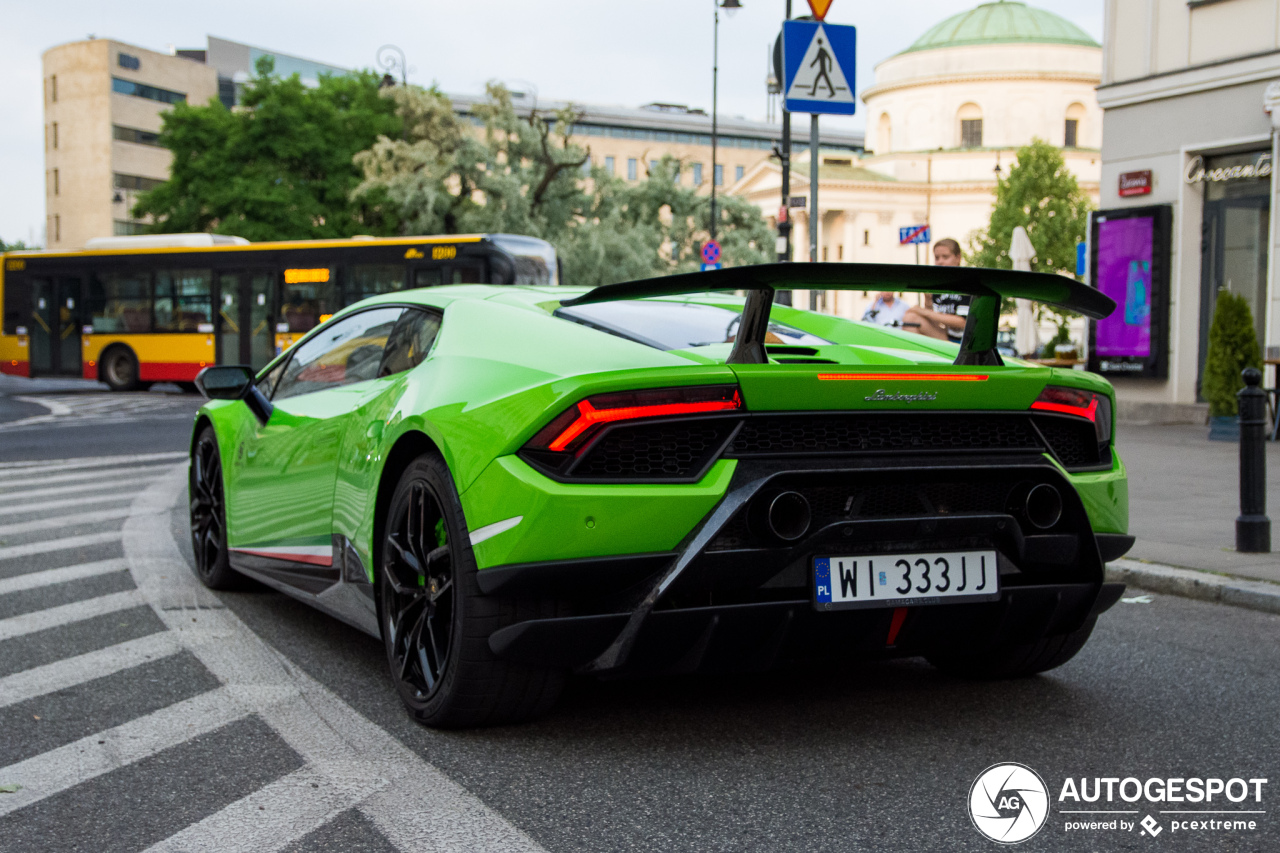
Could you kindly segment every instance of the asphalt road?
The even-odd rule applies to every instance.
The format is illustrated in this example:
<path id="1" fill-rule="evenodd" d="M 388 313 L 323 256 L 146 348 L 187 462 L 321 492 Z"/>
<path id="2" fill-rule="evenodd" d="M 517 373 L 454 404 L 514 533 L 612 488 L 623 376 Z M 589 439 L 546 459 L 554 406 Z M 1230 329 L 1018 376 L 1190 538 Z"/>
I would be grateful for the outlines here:
<path id="1" fill-rule="evenodd" d="M 1019 850 L 1280 850 L 1274 804 L 1280 780 L 1280 617 L 1134 591 L 1102 618 L 1091 642 L 1074 660 L 1050 674 L 1022 681 L 974 684 L 947 678 L 918 660 L 827 669 L 791 668 L 765 676 L 573 682 L 552 716 L 529 725 L 458 733 L 432 732 L 409 721 L 397 703 L 379 642 L 273 592 L 213 594 L 199 588 L 190 571 L 181 461 L 193 400 L 174 397 L 156 412 L 80 391 L 62 414 L 41 423 L 0 425 L 0 784 L 24 786 L 0 797 L 0 850 L 258 850 L 979 851 L 999 849 L 974 829 L 966 808 L 971 784 L 989 764 L 1014 760 L 1035 769 L 1048 785 L 1052 809 L 1044 829 Z M 1066 831 L 1064 809 L 1107 806 L 1056 802 L 1066 777 L 1268 777 L 1261 804 L 1215 801 L 1214 808 L 1263 811 L 1253 832 Z M 1199 806 L 1117 802 L 1127 821 Z"/>

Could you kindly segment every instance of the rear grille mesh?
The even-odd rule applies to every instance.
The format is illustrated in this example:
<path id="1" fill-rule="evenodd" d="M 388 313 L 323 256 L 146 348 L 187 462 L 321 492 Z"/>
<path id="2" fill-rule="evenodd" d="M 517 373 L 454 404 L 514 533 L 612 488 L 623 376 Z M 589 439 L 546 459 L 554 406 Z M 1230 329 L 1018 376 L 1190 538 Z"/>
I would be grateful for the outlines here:
<path id="1" fill-rule="evenodd" d="M 588 450 L 568 475 L 574 479 L 597 480 L 641 479 L 646 480 L 685 479 L 698 476 L 733 428 L 733 422 L 693 420 L 676 423 L 644 424 L 616 427 L 609 431 Z"/>
<path id="2" fill-rule="evenodd" d="M 1036 417 L 1035 422 L 1041 433 L 1063 466 L 1069 469 L 1096 466 L 1104 461 L 1097 439 L 1094 425 L 1080 418 L 1054 417 Z"/>
<path id="3" fill-rule="evenodd" d="M 1014 450 L 1043 451 L 1043 445 L 1025 416 L 915 413 L 868 413 L 849 415 L 768 416 L 748 419 L 729 449 L 729 455 L 738 456 L 853 453 L 883 451 Z"/>

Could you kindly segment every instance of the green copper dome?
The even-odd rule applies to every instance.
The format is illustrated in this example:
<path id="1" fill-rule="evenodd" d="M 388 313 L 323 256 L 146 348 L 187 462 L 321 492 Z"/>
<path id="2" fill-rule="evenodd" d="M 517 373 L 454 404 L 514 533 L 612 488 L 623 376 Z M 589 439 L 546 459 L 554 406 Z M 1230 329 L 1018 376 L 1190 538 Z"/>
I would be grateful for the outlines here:
<path id="1" fill-rule="evenodd" d="M 1017 2 L 1001 0 L 980 5 L 973 9 L 953 16 L 930 28 L 903 53 L 949 47 L 998 43 L 1050 43 L 1100 47 L 1096 41 L 1076 25 L 1053 13 Z"/>

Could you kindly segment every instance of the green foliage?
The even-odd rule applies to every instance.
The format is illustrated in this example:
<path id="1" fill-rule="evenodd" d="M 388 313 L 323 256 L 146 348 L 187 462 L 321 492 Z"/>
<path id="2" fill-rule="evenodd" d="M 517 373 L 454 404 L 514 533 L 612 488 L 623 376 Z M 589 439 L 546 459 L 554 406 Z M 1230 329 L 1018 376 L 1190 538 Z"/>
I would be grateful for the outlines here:
<path id="1" fill-rule="evenodd" d="M 667 157 L 642 182 L 628 183 L 595 168 L 585 180 L 582 171 L 589 158 L 589 149 L 578 144 L 570 131 L 580 116 L 571 107 L 552 114 L 518 115 L 505 88 L 490 84 L 485 102 L 474 113 L 483 124 L 483 134 L 472 133 L 457 119 L 447 98 L 434 90 L 398 87 L 385 95 L 394 100 L 405 131 L 401 138 L 380 137 L 373 146 L 355 157 L 366 178 L 353 194 L 356 200 L 379 196 L 395 209 L 386 217 L 398 219 L 403 234 L 509 232 L 541 237 L 555 244 L 566 267 L 566 284 L 595 285 L 697 268 L 699 251 L 710 221 L 709 198 L 674 181 L 680 163 Z M 718 232 L 726 265 L 763 262 L 772 237 L 758 209 L 737 197 L 718 198 Z"/>
<path id="2" fill-rule="evenodd" d="M 296 74 L 284 79 L 273 74 L 273 60 L 264 56 L 256 67 L 257 75 L 244 88 L 241 104 L 229 111 L 216 99 L 204 105 L 178 104 L 164 116 L 160 141 L 174 153 L 169 181 L 139 197 L 133 216 L 154 216 L 150 232 L 209 232 L 238 235 L 255 241 L 396 233 L 399 222 L 387 214 L 396 208 L 373 196 L 354 203 L 350 196 L 362 177 L 351 158 L 383 135 L 399 135 L 401 124 L 394 102 L 379 96 L 378 76 L 368 71 L 345 76 L 322 76 L 316 88 L 305 87 Z"/>
<path id="3" fill-rule="evenodd" d="M 1209 403 L 1211 416 L 1235 416 L 1238 412 L 1236 394 L 1244 385 L 1241 375 L 1243 369 L 1250 366 L 1261 369 L 1262 363 L 1253 320 L 1247 299 L 1222 289 L 1218 294 L 1209 334 L 1208 350 L 1202 380 L 1202 394 Z"/>
<path id="4" fill-rule="evenodd" d="M 1025 229 L 1036 252 L 1031 264 L 1032 271 L 1062 274 L 1074 277 L 1076 265 L 1076 245 L 1086 239 L 1088 216 L 1092 203 L 1066 165 L 1060 151 L 1043 140 L 1035 139 L 1032 143 L 1019 149 L 1007 176 L 998 180 L 995 200 L 988 229 L 971 236 L 967 260 L 971 266 L 1012 269 L 1012 261 L 1009 254 L 1014 229 L 1021 224 Z M 1065 315 L 1055 311 L 1049 311 L 1061 327 L 1066 322 Z"/>
<path id="5" fill-rule="evenodd" d="M 0 238 L 0 252 L 4 252 L 26 250 L 34 249 L 39 247 L 27 246 L 25 242 L 20 240 L 15 242 L 9 243 Z"/>

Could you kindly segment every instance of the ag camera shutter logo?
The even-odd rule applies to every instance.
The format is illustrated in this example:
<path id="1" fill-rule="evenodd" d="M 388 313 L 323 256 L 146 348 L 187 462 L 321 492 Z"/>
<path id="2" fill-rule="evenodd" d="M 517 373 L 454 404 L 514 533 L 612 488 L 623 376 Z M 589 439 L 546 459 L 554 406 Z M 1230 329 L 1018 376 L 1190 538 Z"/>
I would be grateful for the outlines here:
<path id="1" fill-rule="evenodd" d="M 976 778 L 970 790 L 968 804 L 969 814 L 976 829 L 992 841 L 1004 844 L 1015 844 L 1033 837 L 1046 823 L 1049 810 L 1049 798 L 1045 782 L 1035 771 L 1024 765 L 1016 763 L 999 763 L 988 768 Z"/>

